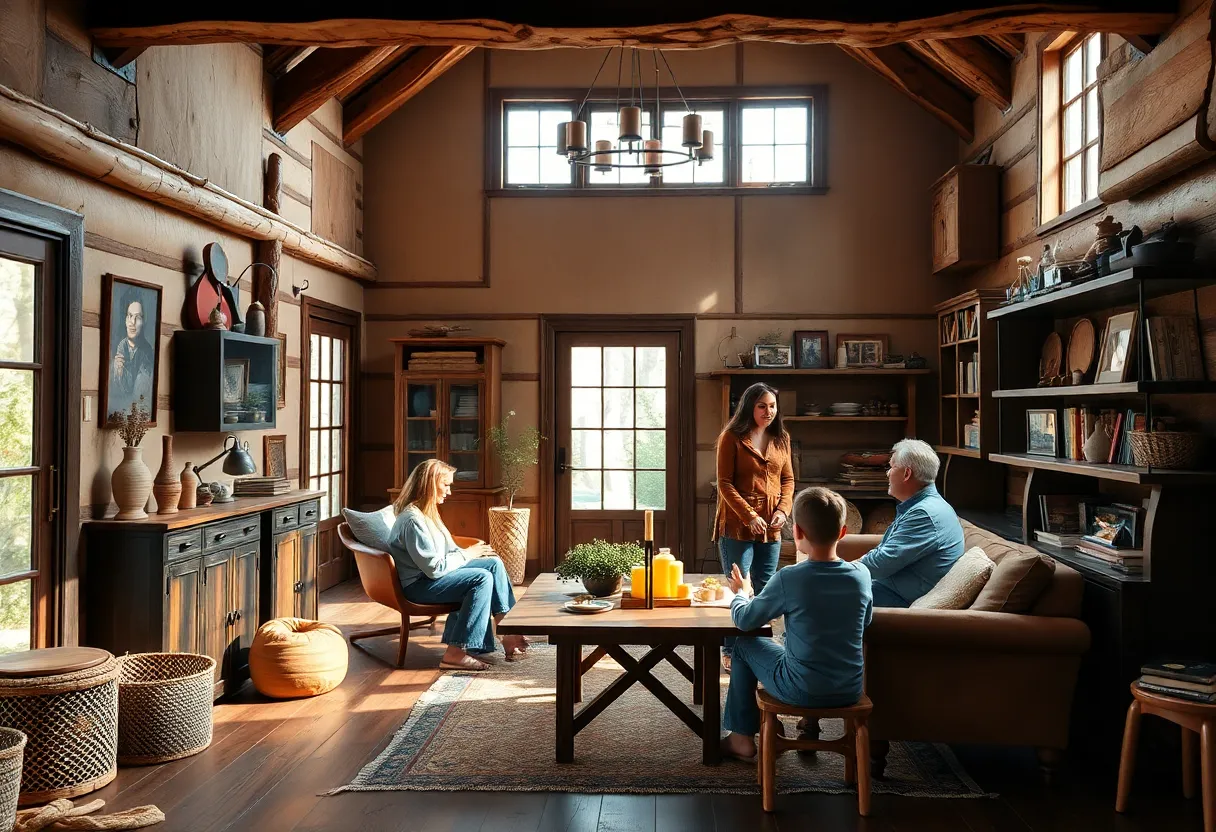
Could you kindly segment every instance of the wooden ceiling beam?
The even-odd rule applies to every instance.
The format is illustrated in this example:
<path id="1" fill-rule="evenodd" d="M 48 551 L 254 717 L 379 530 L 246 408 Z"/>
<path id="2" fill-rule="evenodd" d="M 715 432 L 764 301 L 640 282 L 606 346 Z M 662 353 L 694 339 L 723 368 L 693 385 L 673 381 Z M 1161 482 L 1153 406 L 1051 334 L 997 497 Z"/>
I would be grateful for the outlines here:
<path id="1" fill-rule="evenodd" d="M 1012 71 L 1009 59 L 995 51 L 976 38 L 959 38 L 947 40 L 910 41 L 907 45 L 950 78 L 955 79 L 967 89 L 989 100 L 1002 111 L 1008 109 L 1012 102 Z"/>
<path id="2" fill-rule="evenodd" d="M 111 66 L 116 69 L 121 69 L 128 64 L 135 60 L 147 47 L 138 46 L 136 47 L 114 47 L 102 49 L 102 53 Z"/>
<path id="3" fill-rule="evenodd" d="M 386 55 L 384 59 L 377 64 L 369 66 L 365 72 L 353 79 L 337 97 L 344 104 L 375 83 L 389 72 L 412 52 L 416 51 L 419 47 L 405 46 L 398 46 Z"/>
<path id="4" fill-rule="evenodd" d="M 1014 58 L 1023 52 L 1025 48 L 1025 35 L 1018 33 L 1004 33 L 1000 34 L 989 34 L 984 37 L 990 44 L 1010 58 Z"/>
<path id="5" fill-rule="evenodd" d="M 329 98 L 340 95 L 353 84 L 366 77 L 369 68 L 374 69 L 395 52 L 396 46 L 379 46 L 335 49 L 319 49 L 305 59 L 296 67 L 275 82 L 273 94 L 273 129 L 280 134 L 287 132 L 322 106 Z"/>
<path id="6" fill-rule="evenodd" d="M 344 144 L 351 145 L 393 112 L 472 51 L 472 46 L 443 47 L 430 46 L 419 49 L 403 61 L 380 81 L 344 105 Z"/>
<path id="7" fill-rule="evenodd" d="M 903 46 L 897 45 L 864 50 L 842 44 L 841 49 L 863 64 L 875 71 L 951 128 L 967 142 L 974 139 L 973 106 L 967 96 Z"/>
<path id="8" fill-rule="evenodd" d="M 488 4 L 461 0 L 428 6 L 401 6 L 428 18 L 384 19 L 392 4 L 367 0 L 348 0 L 332 8 L 343 17 L 312 19 L 294 2 L 214 0 L 206 5 L 178 4 L 89 3 L 91 35 L 102 46 L 189 44 L 241 41 L 301 46 L 458 45 L 527 49 L 648 45 L 694 48 L 753 40 L 792 43 L 840 43 L 855 47 L 877 47 L 908 41 L 1053 30 L 1160 34 L 1176 19 L 1178 0 L 1117 0 L 1099 5 L 1091 2 L 1004 3 L 993 7 L 965 2 L 902 3 L 893 14 L 888 5 L 832 0 L 811 4 L 789 0 L 754 0 L 749 14 L 738 14 L 736 4 L 707 0 L 697 8 L 695 20 L 685 11 L 691 4 L 627 4 L 588 6 L 541 3 L 515 4 L 506 21 L 487 17 Z M 812 7 L 817 17 L 807 17 Z"/>
<path id="9" fill-rule="evenodd" d="M 317 47 L 279 46 L 269 46 L 264 49 L 264 69 L 276 78 L 280 77 L 291 70 L 314 51 Z"/>

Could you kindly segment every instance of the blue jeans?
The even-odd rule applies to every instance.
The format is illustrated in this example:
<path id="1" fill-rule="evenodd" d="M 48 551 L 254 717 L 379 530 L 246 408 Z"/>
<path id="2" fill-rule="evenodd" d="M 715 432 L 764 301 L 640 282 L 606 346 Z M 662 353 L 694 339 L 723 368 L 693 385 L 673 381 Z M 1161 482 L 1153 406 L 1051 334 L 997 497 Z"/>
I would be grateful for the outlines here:
<path id="1" fill-rule="evenodd" d="M 910 605 L 900 596 L 885 585 L 876 580 L 872 584 L 871 590 L 874 607 L 883 607 L 906 608 Z"/>
<path id="2" fill-rule="evenodd" d="M 403 589 L 405 597 L 412 602 L 423 604 L 448 603 L 462 603 L 458 612 L 448 614 L 442 640 L 444 644 L 462 647 L 472 653 L 492 653 L 497 647 L 492 626 L 492 617 L 505 613 L 516 604 L 512 587 L 504 566 L 499 558 L 478 558 L 436 579 L 421 578 Z"/>
<path id="3" fill-rule="evenodd" d="M 729 731 L 750 736 L 758 733 L 760 725 L 760 713 L 756 700 L 757 683 L 762 683 L 768 693 L 785 703 L 805 707 L 843 707 L 857 702 L 858 696 L 849 694 L 829 697 L 809 697 L 804 686 L 799 684 L 788 669 L 783 668 L 785 649 L 772 639 L 760 637 L 738 637 L 734 646 L 729 685 L 724 710 L 723 726 Z"/>
<path id="4" fill-rule="evenodd" d="M 758 595 L 775 573 L 780 555 L 780 541 L 768 542 L 738 540 L 722 536 L 718 541 L 721 564 L 724 575 L 730 576 L 732 565 L 738 564 L 740 570 L 745 576 L 750 574 L 754 592 Z M 735 637 L 724 638 L 723 655 L 731 655 Z"/>

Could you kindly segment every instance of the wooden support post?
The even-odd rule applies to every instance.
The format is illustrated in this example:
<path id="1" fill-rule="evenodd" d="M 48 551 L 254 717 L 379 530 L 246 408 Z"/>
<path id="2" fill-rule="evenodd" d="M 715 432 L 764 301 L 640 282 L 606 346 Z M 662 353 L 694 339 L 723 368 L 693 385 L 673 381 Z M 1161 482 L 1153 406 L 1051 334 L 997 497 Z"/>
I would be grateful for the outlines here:
<path id="1" fill-rule="evenodd" d="M 258 241 L 256 262 L 268 265 L 269 269 L 256 266 L 252 269 L 253 298 L 262 303 L 265 309 L 267 337 L 276 337 L 278 333 L 277 324 L 278 276 L 281 267 L 282 251 L 282 240 Z M 280 214 L 282 177 L 282 157 L 277 153 L 271 153 L 267 160 L 264 181 L 263 208 L 275 214 Z"/>

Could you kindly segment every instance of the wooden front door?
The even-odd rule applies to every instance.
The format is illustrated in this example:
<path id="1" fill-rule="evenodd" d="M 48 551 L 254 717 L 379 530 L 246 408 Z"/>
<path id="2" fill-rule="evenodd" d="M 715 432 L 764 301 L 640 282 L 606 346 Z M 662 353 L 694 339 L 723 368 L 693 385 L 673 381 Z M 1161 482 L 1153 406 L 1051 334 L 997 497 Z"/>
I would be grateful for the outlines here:
<path id="1" fill-rule="evenodd" d="M 679 482 L 679 425 L 682 404 L 679 399 L 679 334 L 675 332 L 558 332 L 555 342 L 556 563 L 572 545 L 597 538 L 615 542 L 640 541 L 643 530 L 643 510 L 654 510 L 656 547 L 666 545 L 678 552 L 676 507 Z"/>
<path id="2" fill-rule="evenodd" d="M 355 313 L 309 299 L 304 304 L 305 333 L 302 362 L 305 376 L 305 406 L 302 417 L 305 422 L 301 451 L 302 469 L 308 473 L 300 479 L 308 488 L 327 492 L 321 499 L 316 550 L 318 588 L 322 591 L 353 576 L 352 558 L 337 538 L 336 527 L 342 520 L 341 509 L 350 504 L 352 448 L 355 434 L 353 415 L 357 392 L 354 386 L 358 371 L 359 316 Z"/>

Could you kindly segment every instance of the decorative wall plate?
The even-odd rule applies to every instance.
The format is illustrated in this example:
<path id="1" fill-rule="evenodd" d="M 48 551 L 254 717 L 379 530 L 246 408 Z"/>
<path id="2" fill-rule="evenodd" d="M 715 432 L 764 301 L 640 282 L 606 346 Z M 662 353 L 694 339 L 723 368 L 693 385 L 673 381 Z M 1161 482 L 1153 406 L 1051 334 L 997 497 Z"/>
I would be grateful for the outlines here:
<path id="1" fill-rule="evenodd" d="M 1043 345 L 1041 355 L 1043 376 L 1049 379 L 1061 375 L 1061 363 L 1063 355 L 1062 341 L 1058 333 L 1052 332 L 1047 337 Z"/>
<path id="2" fill-rule="evenodd" d="M 1071 332 L 1067 349 L 1067 364 L 1066 369 L 1069 374 L 1076 371 L 1088 373 L 1092 366 L 1095 357 L 1096 339 L 1095 329 L 1092 321 L 1087 318 L 1082 318 L 1076 322 Z"/>

